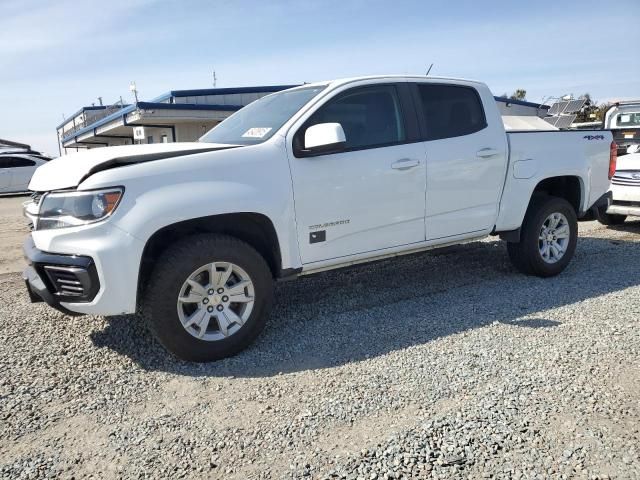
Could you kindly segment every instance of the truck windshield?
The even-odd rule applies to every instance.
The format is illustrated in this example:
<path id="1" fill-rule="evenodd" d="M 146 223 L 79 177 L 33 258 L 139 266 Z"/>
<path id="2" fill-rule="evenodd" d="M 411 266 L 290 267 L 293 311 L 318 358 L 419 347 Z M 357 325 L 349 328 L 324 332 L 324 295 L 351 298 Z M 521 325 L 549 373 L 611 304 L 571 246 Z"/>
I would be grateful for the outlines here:
<path id="1" fill-rule="evenodd" d="M 199 139 L 200 142 L 242 145 L 251 145 L 261 143 L 267 140 L 289 119 L 303 106 L 325 88 L 324 86 L 317 87 L 299 88 L 280 92 L 263 97 L 251 103 L 217 125 Z"/>

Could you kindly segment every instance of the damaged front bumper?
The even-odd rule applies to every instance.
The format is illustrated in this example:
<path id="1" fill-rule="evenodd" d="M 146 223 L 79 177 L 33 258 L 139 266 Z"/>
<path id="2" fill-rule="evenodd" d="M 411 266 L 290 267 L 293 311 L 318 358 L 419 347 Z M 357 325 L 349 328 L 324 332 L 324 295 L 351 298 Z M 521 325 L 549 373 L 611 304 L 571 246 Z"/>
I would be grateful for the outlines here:
<path id="1" fill-rule="evenodd" d="M 29 266 L 23 271 L 23 278 L 26 285 L 31 302 L 45 302 L 52 307 L 67 314 L 78 315 L 64 307 L 61 302 L 83 303 L 92 302 L 100 288 L 96 267 L 92 259 L 86 256 L 54 254 L 42 251 L 36 248 L 31 235 L 29 235 L 23 245 L 24 256 Z"/>

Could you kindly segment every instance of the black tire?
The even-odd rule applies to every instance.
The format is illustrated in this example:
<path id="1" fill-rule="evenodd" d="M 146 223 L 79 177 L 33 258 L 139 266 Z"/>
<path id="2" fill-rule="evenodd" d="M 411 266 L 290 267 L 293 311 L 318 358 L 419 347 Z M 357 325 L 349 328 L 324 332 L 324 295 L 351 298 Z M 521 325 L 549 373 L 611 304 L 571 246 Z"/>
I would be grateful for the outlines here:
<path id="1" fill-rule="evenodd" d="M 620 225 L 624 223 L 627 217 L 626 215 L 614 214 L 608 214 L 603 212 L 599 214 L 598 221 L 602 224 L 607 226 L 611 226 Z"/>
<path id="2" fill-rule="evenodd" d="M 574 209 L 570 203 L 564 199 L 547 195 L 543 196 L 535 196 L 532 200 L 526 213 L 521 231 L 520 242 L 511 242 L 506 245 L 510 259 L 513 264 L 520 272 L 541 277 L 548 277 L 557 275 L 563 271 L 571 260 L 575 252 L 578 234 L 577 217 Z M 548 263 L 543 259 L 539 246 L 539 237 L 544 222 L 552 213 L 561 213 L 567 218 L 570 234 L 564 254 L 556 263 Z"/>
<path id="3" fill-rule="evenodd" d="M 270 269 L 262 256 L 248 244 L 235 238 L 223 235 L 211 234 L 198 234 L 181 240 L 167 249 L 157 261 L 142 299 L 141 310 L 150 330 L 166 349 L 180 359 L 197 362 L 205 362 L 217 360 L 234 355 L 249 346 L 264 328 L 273 301 L 273 280 Z M 207 341 L 199 339 L 192 335 L 182 326 L 178 314 L 177 300 L 183 284 L 191 274 L 199 268 L 213 262 L 228 262 L 237 265 L 249 275 L 254 287 L 254 299 L 253 308 L 248 318 L 238 331 L 221 340 Z"/>

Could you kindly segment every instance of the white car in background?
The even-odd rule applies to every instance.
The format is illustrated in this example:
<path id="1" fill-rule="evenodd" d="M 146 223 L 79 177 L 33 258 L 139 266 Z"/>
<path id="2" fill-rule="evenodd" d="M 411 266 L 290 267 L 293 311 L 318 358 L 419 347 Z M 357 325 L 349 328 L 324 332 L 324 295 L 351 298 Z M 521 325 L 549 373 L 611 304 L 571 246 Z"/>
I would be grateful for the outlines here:
<path id="1" fill-rule="evenodd" d="M 600 222 L 606 225 L 617 225 L 622 224 L 626 220 L 627 216 L 640 216 L 640 153 L 633 153 L 618 157 L 616 169 L 615 173 L 611 181 L 612 203 L 608 208 L 605 214 L 600 215 Z"/>
<path id="2" fill-rule="evenodd" d="M 27 192 L 29 183 L 36 169 L 40 166 L 45 164 L 50 158 L 37 152 L 10 152 L 4 153 L 0 152 L 0 193 L 18 193 Z"/>

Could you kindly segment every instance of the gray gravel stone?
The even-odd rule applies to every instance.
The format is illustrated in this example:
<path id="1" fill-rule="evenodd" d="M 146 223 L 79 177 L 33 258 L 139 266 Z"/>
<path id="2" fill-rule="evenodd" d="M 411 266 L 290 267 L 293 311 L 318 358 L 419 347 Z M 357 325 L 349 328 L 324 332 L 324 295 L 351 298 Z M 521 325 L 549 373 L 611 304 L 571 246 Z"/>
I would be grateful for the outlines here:
<path id="1" fill-rule="evenodd" d="M 236 357 L 208 365 L 185 364 L 165 354 L 136 317 L 66 317 L 41 304 L 29 305 L 18 274 L 0 275 L 0 478 L 198 478 L 265 479 L 287 478 L 376 479 L 425 478 L 640 478 L 640 222 L 628 222 L 623 228 L 608 230 L 594 223 L 582 224 L 576 258 L 565 273 L 553 279 L 519 276 L 509 264 L 503 244 L 492 239 L 435 252 L 319 275 L 277 285 L 277 302 L 267 329 L 252 348 Z"/>

